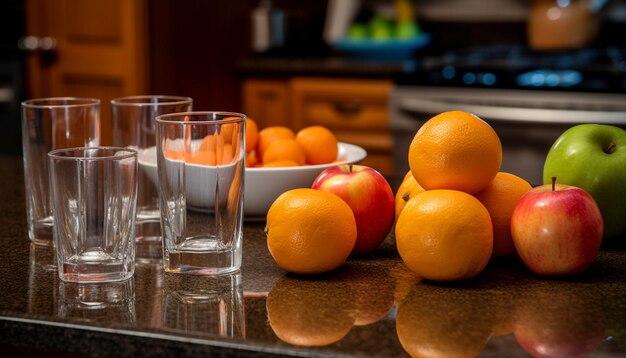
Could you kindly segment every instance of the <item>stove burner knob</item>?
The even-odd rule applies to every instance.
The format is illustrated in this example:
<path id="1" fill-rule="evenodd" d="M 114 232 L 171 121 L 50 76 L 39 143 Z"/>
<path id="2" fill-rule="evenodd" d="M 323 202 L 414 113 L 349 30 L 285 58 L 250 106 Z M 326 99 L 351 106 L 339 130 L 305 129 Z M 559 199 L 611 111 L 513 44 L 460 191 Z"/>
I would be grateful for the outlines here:
<path id="1" fill-rule="evenodd" d="M 488 72 L 486 73 L 482 73 L 479 75 L 479 79 L 480 83 L 486 86 L 491 86 L 495 84 L 496 82 L 496 78 L 495 74 Z"/>
<path id="2" fill-rule="evenodd" d="M 441 73 L 444 79 L 448 80 L 452 80 L 455 76 L 456 74 L 456 70 L 454 66 L 449 65 L 442 67 Z"/>
<path id="3" fill-rule="evenodd" d="M 464 84 L 468 85 L 472 85 L 475 84 L 477 79 L 475 74 L 471 72 L 468 72 L 464 74 L 462 78 Z"/>

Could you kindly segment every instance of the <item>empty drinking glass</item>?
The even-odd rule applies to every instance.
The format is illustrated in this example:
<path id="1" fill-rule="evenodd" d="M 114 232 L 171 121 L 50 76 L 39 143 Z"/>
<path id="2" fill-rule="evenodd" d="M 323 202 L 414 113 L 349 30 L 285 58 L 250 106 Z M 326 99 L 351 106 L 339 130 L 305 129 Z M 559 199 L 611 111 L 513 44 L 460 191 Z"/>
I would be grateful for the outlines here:
<path id="1" fill-rule="evenodd" d="M 137 186 L 137 152 L 131 149 L 115 147 L 85 147 L 56 150 L 49 153 L 50 179 L 54 217 L 54 237 L 57 256 L 58 273 L 61 280 L 79 282 L 97 282 L 118 281 L 130 278 L 134 272 L 134 247 Z"/>
<path id="2" fill-rule="evenodd" d="M 243 196 L 245 144 L 244 136 L 246 116 L 238 113 L 222 112 L 189 112 L 174 114 L 168 114 L 157 117 L 157 146 L 158 176 L 163 237 L 163 265 L 166 272 L 200 274 L 220 274 L 236 271 L 241 267 L 242 248 Z"/>
<path id="3" fill-rule="evenodd" d="M 47 156 L 48 152 L 54 149 L 98 145 L 100 140 L 100 100 L 91 98 L 58 97 L 26 100 L 22 104 L 22 139 L 27 217 L 29 237 L 34 244 L 52 245 L 52 230 L 53 222 L 48 183 L 48 163 Z"/>
<path id="4" fill-rule="evenodd" d="M 140 162 L 146 149 L 155 147 L 156 139 L 155 118 L 160 115 L 170 113 L 191 111 L 192 107 L 192 99 L 188 97 L 160 95 L 145 95 L 116 98 L 111 101 L 112 127 L 112 137 L 113 145 L 137 149 Z M 158 205 L 158 191 L 157 186 L 140 167 L 138 180 L 136 235 L 136 257 L 138 261 L 153 261 L 162 259 L 162 243 L 160 225 L 160 213 Z"/>

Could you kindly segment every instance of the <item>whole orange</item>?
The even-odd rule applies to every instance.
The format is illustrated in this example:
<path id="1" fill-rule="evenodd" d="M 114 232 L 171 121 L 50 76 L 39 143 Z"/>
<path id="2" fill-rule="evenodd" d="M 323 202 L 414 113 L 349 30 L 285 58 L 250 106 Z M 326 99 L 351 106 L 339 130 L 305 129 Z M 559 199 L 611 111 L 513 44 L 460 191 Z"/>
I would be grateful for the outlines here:
<path id="1" fill-rule="evenodd" d="M 511 216 L 516 204 L 523 194 L 532 189 L 532 186 L 525 180 L 515 175 L 503 172 L 499 172 L 489 185 L 483 190 L 475 195 L 487 209 L 490 214 L 493 226 L 494 236 L 494 241 L 493 256 L 504 256 L 516 254 L 516 250 L 511 235 Z"/>
<path id="2" fill-rule="evenodd" d="M 439 281 L 445 281 L 467 279 L 477 275 L 486 267 L 491 256 L 493 245 L 493 231 L 489 212 L 475 197 L 460 191 L 440 189 L 421 192 L 408 201 L 397 220 L 395 231 L 398 252 L 408 268 L 423 278 Z"/>
<path id="3" fill-rule="evenodd" d="M 295 138 L 295 134 L 290 128 L 283 126 L 272 126 L 264 128 L 258 132 L 257 141 L 255 149 L 258 158 L 262 160 L 265 150 L 275 141 L 281 139 L 291 139 Z"/>
<path id="4" fill-rule="evenodd" d="M 299 165 L 305 165 L 305 152 L 295 139 L 278 139 L 270 144 L 266 149 L 262 156 L 262 162 L 265 164 L 280 160 L 291 160 L 295 162 Z"/>
<path id="5" fill-rule="evenodd" d="M 295 138 L 304 150 L 306 154 L 306 163 L 314 165 L 330 163 L 337 159 L 338 149 L 338 141 L 334 134 L 327 128 L 322 126 L 309 126 L 298 131 Z"/>
<path id="6" fill-rule="evenodd" d="M 461 111 L 451 111 L 439 114 L 426 121 L 416 133 L 408 150 L 408 160 L 411 172 L 419 184 L 426 190 L 439 189 L 447 189 L 458 190 L 473 194 L 485 188 L 496 175 L 499 170 L 502 159 L 502 146 L 497 134 L 490 125 L 475 115 Z"/>
<path id="7" fill-rule="evenodd" d="M 246 152 L 248 153 L 254 150 L 256 146 L 258 139 L 258 127 L 256 122 L 251 118 L 247 118 L 246 121 L 245 136 L 245 140 Z"/>
<path id="8" fill-rule="evenodd" d="M 304 274 L 314 274 L 332 271 L 340 266 L 345 262 L 355 245 L 357 232 L 356 221 L 350 207 L 336 195 L 328 192 L 306 188 L 300 188 L 287 191 L 279 196 L 272 204 L 267 215 L 266 231 L 268 248 L 271 255 L 279 266 L 290 272 Z"/>
<path id="9" fill-rule="evenodd" d="M 408 171 L 398 189 L 395 196 L 395 215 L 396 221 L 399 216 L 402 210 L 410 198 L 411 198 L 424 190 L 415 179 L 410 171 Z"/>
<path id="10" fill-rule="evenodd" d="M 266 168 L 273 167 L 290 167 L 299 166 L 301 165 L 293 160 L 287 159 L 280 159 L 273 161 L 264 163 L 262 167 Z"/>

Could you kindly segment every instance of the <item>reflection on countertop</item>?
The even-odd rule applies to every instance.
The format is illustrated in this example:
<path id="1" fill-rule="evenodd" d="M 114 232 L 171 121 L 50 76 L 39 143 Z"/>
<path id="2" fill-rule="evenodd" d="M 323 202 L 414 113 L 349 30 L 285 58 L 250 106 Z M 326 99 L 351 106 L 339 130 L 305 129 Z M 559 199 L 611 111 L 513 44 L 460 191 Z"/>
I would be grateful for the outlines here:
<path id="1" fill-rule="evenodd" d="M 0 246 L 4 259 L 0 265 L 0 350 L 4 353 L 66 353 L 84 356 L 121 356 L 166 355 L 189 356 L 203 354 L 241 355 L 358 356 L 470 356 L 493 357 L 538 356 L 625 356 L 626 350 L 626 251 L 604 249 L 589 271 L 576 279 L 558 280 L 541 279 L 529 273 L 518 260 L 495 260 L 477 279 L 459 283 L 436 284 L 422 281 L 406 269 L 398 256 L 391 236 L 375 254 L 350 259 L 341 269 L 327 275 L 306 277 L 287 274 L 275 265 L 266 249 L 262 223 L 245 223 L 244 228 L 244 261 L 241 273 L 213 278 L 165 274 L 157 264 L 138 264 L 133 280 L 108 286 L 65 284 L 57 279 L 51 248 L 32 247 L 27 238 L 20 157 L 0 156 L 0 176 L 3 189 L 0 195 Z"/>

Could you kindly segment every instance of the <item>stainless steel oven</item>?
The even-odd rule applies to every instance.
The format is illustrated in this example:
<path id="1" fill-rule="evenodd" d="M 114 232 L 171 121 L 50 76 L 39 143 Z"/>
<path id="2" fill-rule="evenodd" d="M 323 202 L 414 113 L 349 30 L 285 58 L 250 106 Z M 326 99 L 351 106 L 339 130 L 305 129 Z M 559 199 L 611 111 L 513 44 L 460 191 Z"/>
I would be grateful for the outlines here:
<path id="1" fill-rule="evenodd" d="M 503 161 L 501 170 L 521 176 L 532 184 L 540 184 L 542 180 L 543 163 L 550 147 L 560 134 L 571 126 L 582 123 L 600 123 L 616 125 L 626 129 L 626 94 L 548 91 L 512 89 L 463 88 L 399 85 L 391 94 L 391 123 L 394 139 L 394 177 L 400 178 L 408 171 L 407 150 L 416 132 L 423 123 L 434 115 L 444 111 L 461 110 L 473 113 L 488 122 L 498 134 L 503 146 Z"/>

